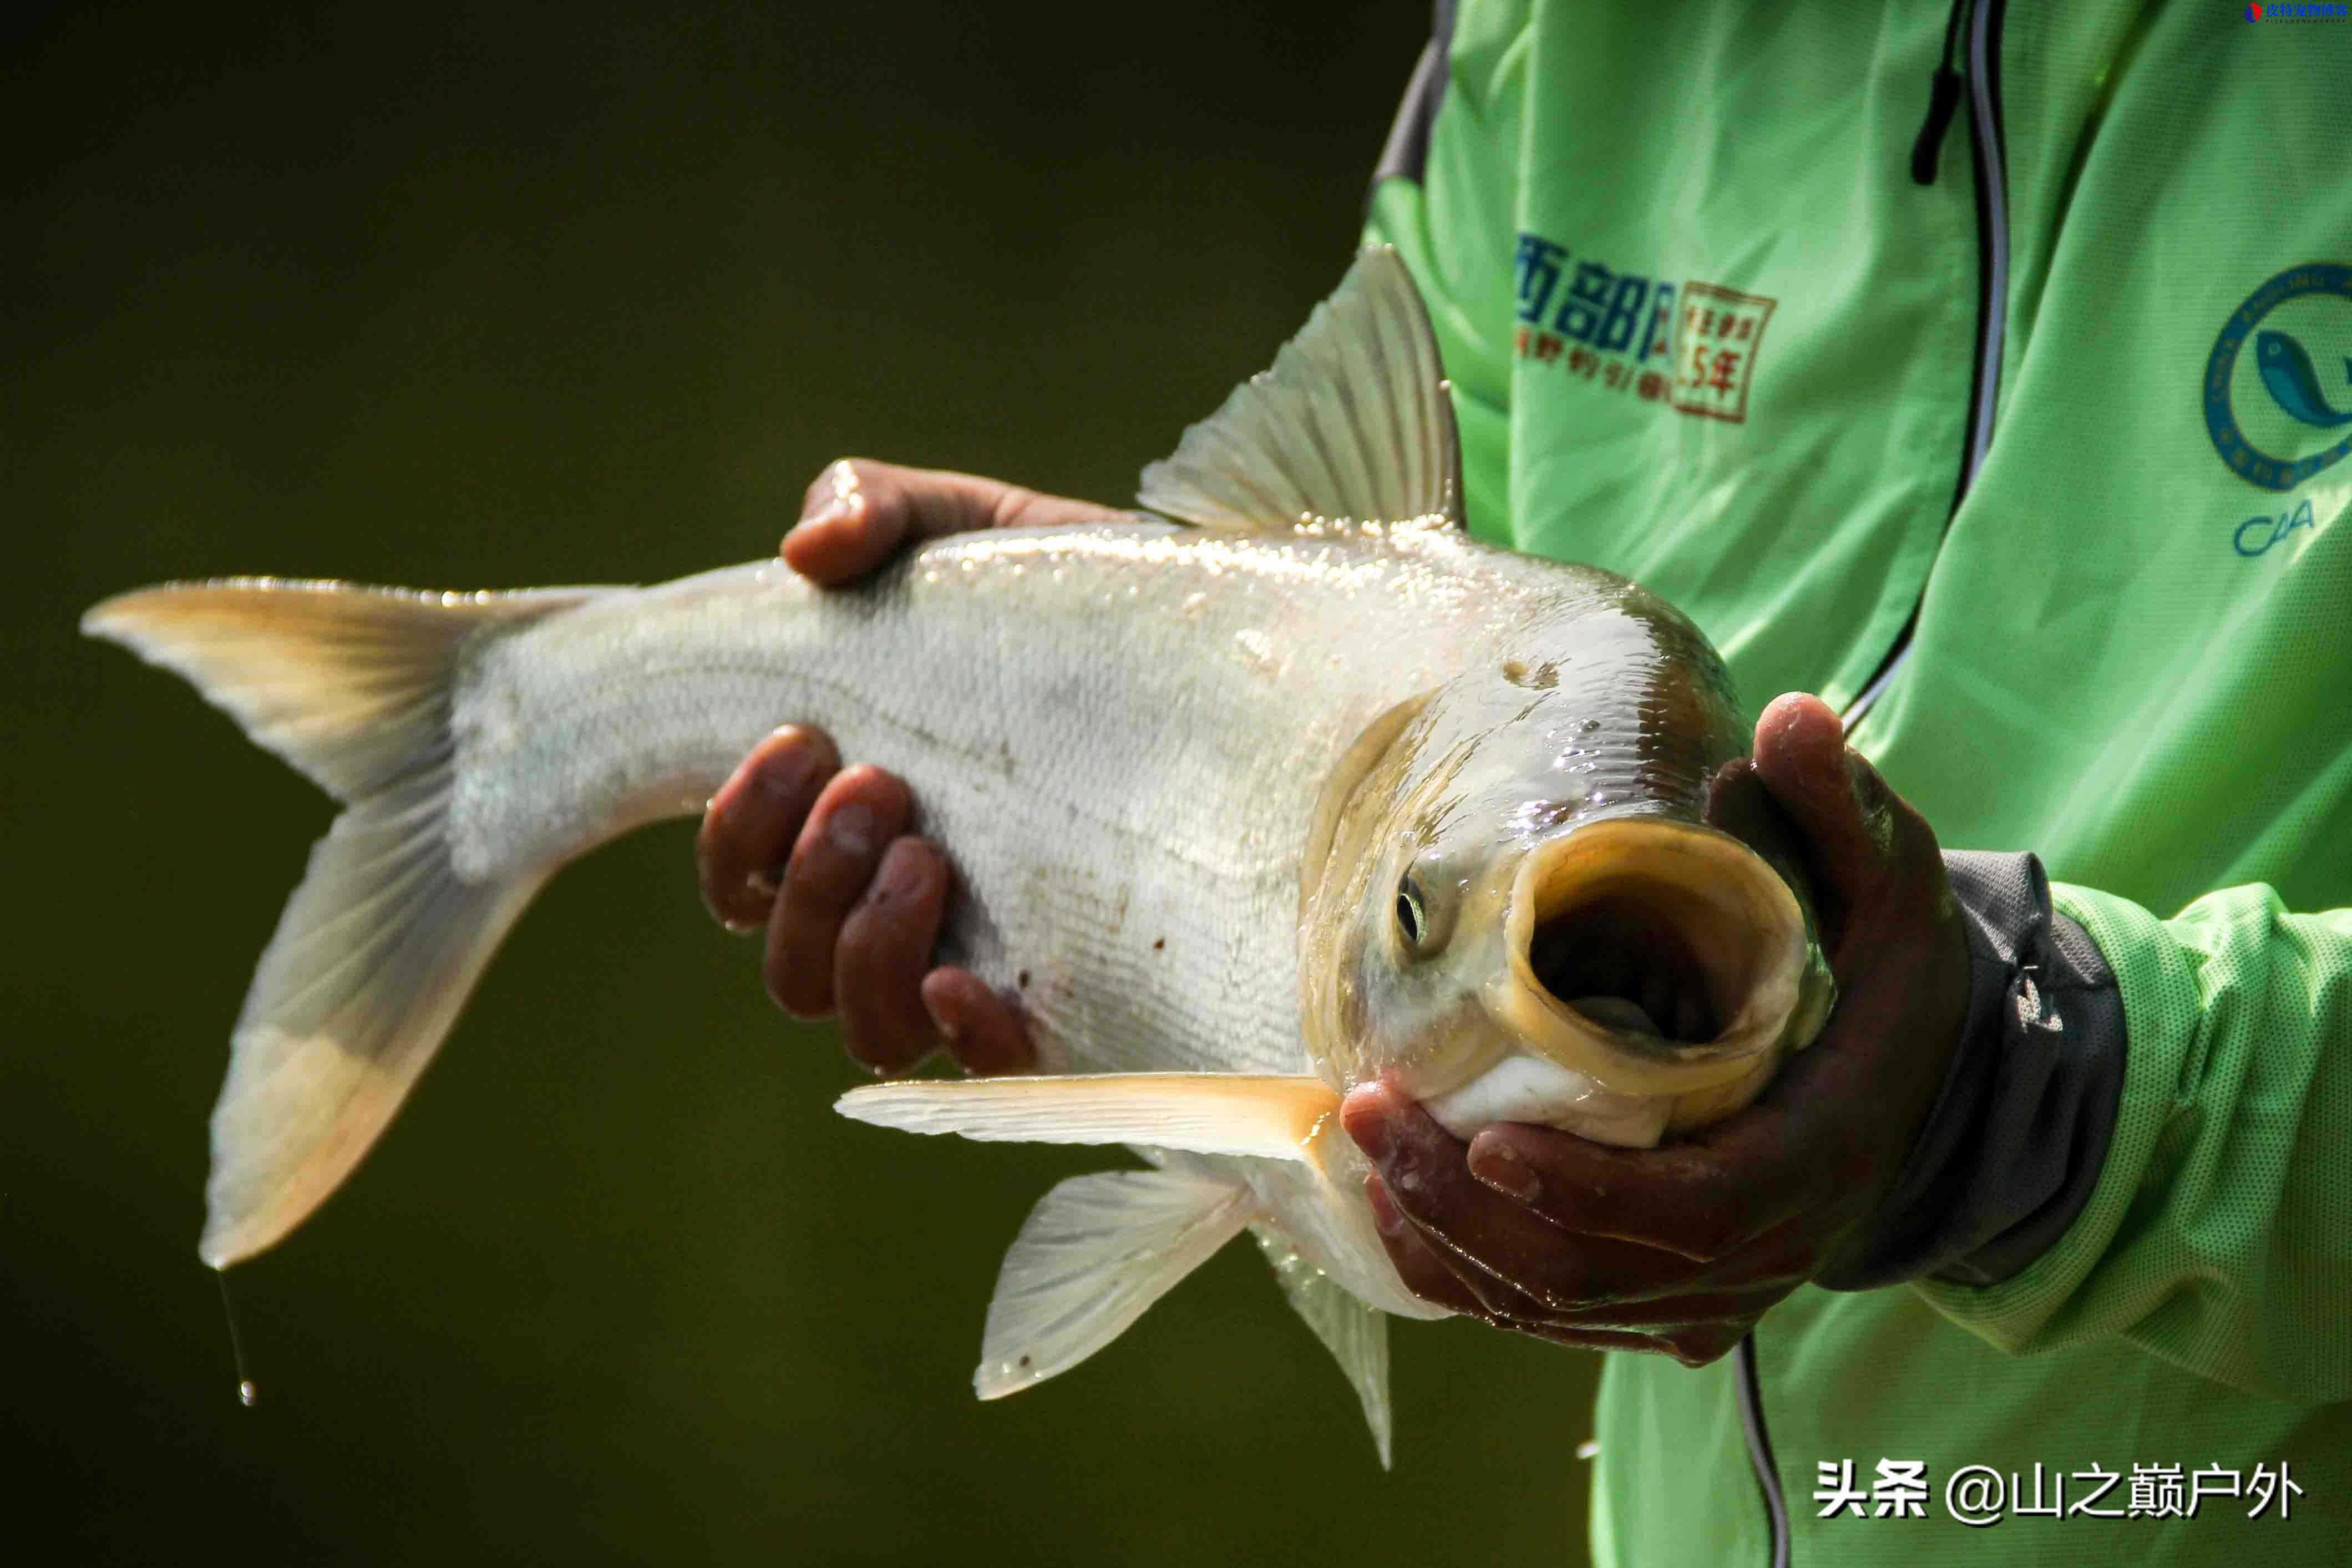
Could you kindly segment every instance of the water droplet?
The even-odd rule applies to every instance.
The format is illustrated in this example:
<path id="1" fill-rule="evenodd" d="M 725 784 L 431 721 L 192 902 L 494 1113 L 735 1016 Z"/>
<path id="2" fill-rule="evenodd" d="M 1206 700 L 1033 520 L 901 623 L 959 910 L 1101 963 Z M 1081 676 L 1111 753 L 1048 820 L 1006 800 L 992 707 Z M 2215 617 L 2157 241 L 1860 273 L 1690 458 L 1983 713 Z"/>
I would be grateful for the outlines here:
<path id="1" fill-rule="evenodd" d="M 229 1336 L 234 1365 L 237 1377 L 236 1388 L 240 1404 L 248 1409 L 255 1405 L 257 1397 L 257 1388 L 249 1375 L 236 1315 L 230 1299 L 225 1272 L 216 1271 L 215 1276 Z"/>

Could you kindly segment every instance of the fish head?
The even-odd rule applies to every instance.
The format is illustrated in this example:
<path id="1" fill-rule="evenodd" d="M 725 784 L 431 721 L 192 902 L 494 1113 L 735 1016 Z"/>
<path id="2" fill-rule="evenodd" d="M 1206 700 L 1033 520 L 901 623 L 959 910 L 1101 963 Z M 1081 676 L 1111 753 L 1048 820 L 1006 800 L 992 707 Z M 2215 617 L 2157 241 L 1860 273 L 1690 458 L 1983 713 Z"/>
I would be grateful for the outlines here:
<path id="1" fill-rule="evenodd" d="M 1648 594 L 1611 579 L 1612 591 L 1519 630 L 1507 646 L 1443 685 L 1395 706 L 1368 727 L 1327 779 L 1309 832 L 1300 904 L 1302 1022 L 1318 1072 L 1340 1092 L 1386 1074 L 1460 1137 L 1494 1120 L 1530 1122 L 1631 1145 L 1720 1117 L 1753 1099 L 1787 1051 L 1811 1042 L 1834 998 L 1792 837 L 1750 769 L 1726 765 L 1745 755 L 1747 732 L 1718 658 L 1685 620 Z"/>

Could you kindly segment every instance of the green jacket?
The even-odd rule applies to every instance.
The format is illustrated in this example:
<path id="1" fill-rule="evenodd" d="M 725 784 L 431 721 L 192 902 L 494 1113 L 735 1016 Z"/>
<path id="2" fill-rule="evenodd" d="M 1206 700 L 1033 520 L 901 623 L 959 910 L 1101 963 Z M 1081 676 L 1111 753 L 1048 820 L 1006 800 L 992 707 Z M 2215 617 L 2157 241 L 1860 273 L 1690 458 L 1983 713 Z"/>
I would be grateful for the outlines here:
<path id="1" fill-rule="evenodd" d="M 2114 972 L 2126 1022 L 2123 1083 L 2103 1162 L 2057 1239 L 1999 1282 L 1799 1291 L 1758 1329 L 1761 1397 L 1801 1564 L 2066 1562 L 2352 1563 L 2352 22 L 2224 4 L 1560 5 L 1473 2 L 1441 20 L 1374 191 L 1370 234 L 1402 250 L 1431 302 L 1464 433 L 1470 525 L 1482 538 L 1633 575 L 1690 612 L 1726 653 L 1749 705 L 1800 688 L 1848 709 L 1851 736 L 1954 849 L 2032 851 Z M 1613 1355 L 1600 1400 L 1591 1548 L 1604 1564 L 1763 1563 L 1767 1521 L 1742 1432 L 1734 1367 Z M 2033 1496 L 2036 1468 L 2078 1512 L 2053 1517 L 1985 1507 L 1985 1472 Z M 1944 134 L 1921 138 L 1948 25 L 1959 92 Z M 1922 1464 L 1923 1518 L 1899 1504 L 1879 1462 Z M 1864 1518 L 1835 1501 L 1848 1460 Z"/>

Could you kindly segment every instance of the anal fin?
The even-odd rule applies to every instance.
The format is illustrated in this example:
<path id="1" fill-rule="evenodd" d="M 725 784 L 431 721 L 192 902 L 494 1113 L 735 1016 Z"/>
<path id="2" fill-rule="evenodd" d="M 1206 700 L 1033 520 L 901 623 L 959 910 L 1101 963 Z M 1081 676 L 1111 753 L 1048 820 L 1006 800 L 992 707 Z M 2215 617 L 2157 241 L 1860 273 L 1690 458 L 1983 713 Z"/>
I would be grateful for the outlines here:
<path id="1" fill-rule="evenodd" d="M 987 1317 L 974 1390 L 982 1400 L 1003 1397 L 1074 1366 L 1112 1341 L 1154 1302 L 1235 1235 L 1255 1217 L 1255 1200 L 1247 1186 L 1179 1170 L 1142 1170 L 1086 1175 L 1059 1182 L 1034 1208 L 1004 1259 Z"/>
<path id="2" fill-rule="evenodd" d="M 1390 1399 L 1387 1315 L 1347 1291 L 1268 1226 L 1258 1227 L 1258 1240 L 1291 1305 L 1336 1360 L 1358 1397 L 1384 1470 L 1391 1468 L 1392 1410 Z"/>

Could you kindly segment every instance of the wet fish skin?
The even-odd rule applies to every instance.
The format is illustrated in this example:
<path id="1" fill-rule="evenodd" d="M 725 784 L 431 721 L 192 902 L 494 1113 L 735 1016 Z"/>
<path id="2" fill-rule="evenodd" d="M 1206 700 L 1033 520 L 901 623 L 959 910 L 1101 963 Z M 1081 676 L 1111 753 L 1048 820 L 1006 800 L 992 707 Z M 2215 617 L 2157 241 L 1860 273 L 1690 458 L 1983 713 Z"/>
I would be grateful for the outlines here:
<path id="1" fill-rule="evenodd" d="M 471 648 L 456 682 L 452 863 L 472 883 L 540 875 L 624 830 L 700 806 L 758 738 L 785 721 L 822 724 L 849 754 L 908 778 L 959 872 L 941 956 L 1021 996 L 1047 1071 L 1304 1071 L 1296 1022 L 1295 928 L 1301 829 L 1331 754 L 1402 691 L 1436 684 L 1540 605 L 1574 605 L 1617 586 L 1601 574 L 1547 570 L 1446 534 L 1226 537 L 1156 522 L 1114 521 L 1079 528 L 964 535 L 929 544 L 851 591 L 817 591 L 774 561 L 726 569 L 649 590 L 612 591 Z M 1393 627 L 1417 623 L 1422 645 L 1397 659 Z"/>
<path id="2" fill-rule="evenodd" d="M 919 549 L 854 591 L 819 591 L 771 559 L 648 588 L 452 596 L 247 579 L 139 591 L 93 609 L 88 625 L 212 686 L 275 692 L 317 662 L 270 635 L 320 613 L 478 618 L 451 646 L 443 747 L 422 796 L 445 807 L 446 867 L 396 873 L 527 895 L 563 864 L 635 825 L 697 810 L 756 740 L 782 722 L 823 723 L 849 751 L 911 779 L 959 873 L 940 952 L 1022 999 L 1046 1071 L 1304 1074 L 1316 1071 L 1299 1036 L 1297 919 L 1303 829 L 1329 760 L 1374 714 L 1498 651 L 1532 617 L 1603 614 L 1628 589 L 1605 574 L 1538 563 L 1440 531 L 1344 529 L 1239 537 L 1133 520 L 949 538 Z M 217 1117 L 207 1260 L 223 1267 L 275 1243 L 351 1168 L 438 1040 L 413 1033 L 374 1059 L 328 1040 L 311 1018 L 309 1050 L 268 1051 L 248 1082 L 234 1067 Z M 1354 1195 L 1298 1166 L 1195 1154 L 1192 1166 L 1247 1187 L 1289 1245 L 1358 1296 L 1396 1314 L 1437 1316 L 1396 1282 Z M 327 986 L 327 1018 L 402 1010 L 401 930 L 386 925 L 376 966 L 343 963 L 364 933 L 274 985 L 267 961 L 240 1026 L 237 1059 L 279 1011 L 269 996 Z M 317 1055 L 355 1071 L 363 1086 L 342 1096 L 373 1123 L 317 1122 L 293 1099 Z M 273 953 L 304 947 L 292 907 Z M 1397 625 L 1416 629 L 1399 659 Z"/>
<path id="3" fill-rule="evenodd" d="M 1280 359 L 1144 477 L 1144 502 L 1192 526 L 1131 517 L 934 540 L 850 591 L 819 591 L 771 560 L 647 587 L 446 595 L 252 579 L 144 590 L 96 606 L 83 625 L 187 676 L 253 736 L 346 801 L 256 972 L 216 1112 L 204 1257 L 221 1268 L 276 1242 L 332 1191 L 394 1114 L 511 921 L 560 865 L 641 822 L 697 810 L 759 737 L 783 722 L 822 724 L 852 753 L 908 778 L 958 870 L 940 954 L 1021 998 L 1047 1076 L 853 1091 L 845 1113 L 917 1130 L 1135 1145 L 1155 1169 L 1070 1179 L 1046 1195 L 1004 1260 L 974 1383 L 989 1398 L 1083 1360 L 1232 1234 L 1255 1231 L 1291 1302 L 1342 1364 L 1388 1456 L 1385 1313 L 1436 1317 L 1395 1278 L 1360 1192 L 1364 1165 L 1330 1114 L 1346 1086 L 1393 1071 L 1453 1125 L 1528 1118 L 1635 1144 L 1737 1107 L 1819 1024 L 1829 991 L 1790 862 L 1704 825 L 1715 779 L 1746 738 L 1720 661 L 1677 612 L 1620 578 L 1484 548 L 1458 531 L 1455 440 L 1433 345 L 1401 264 L 1371 252 Z M 1706 988 L 1714 1034 L 1665 1017 Z M 1630 946 L 1594 927 L 1595 911 L 1641 928 Z"/>

